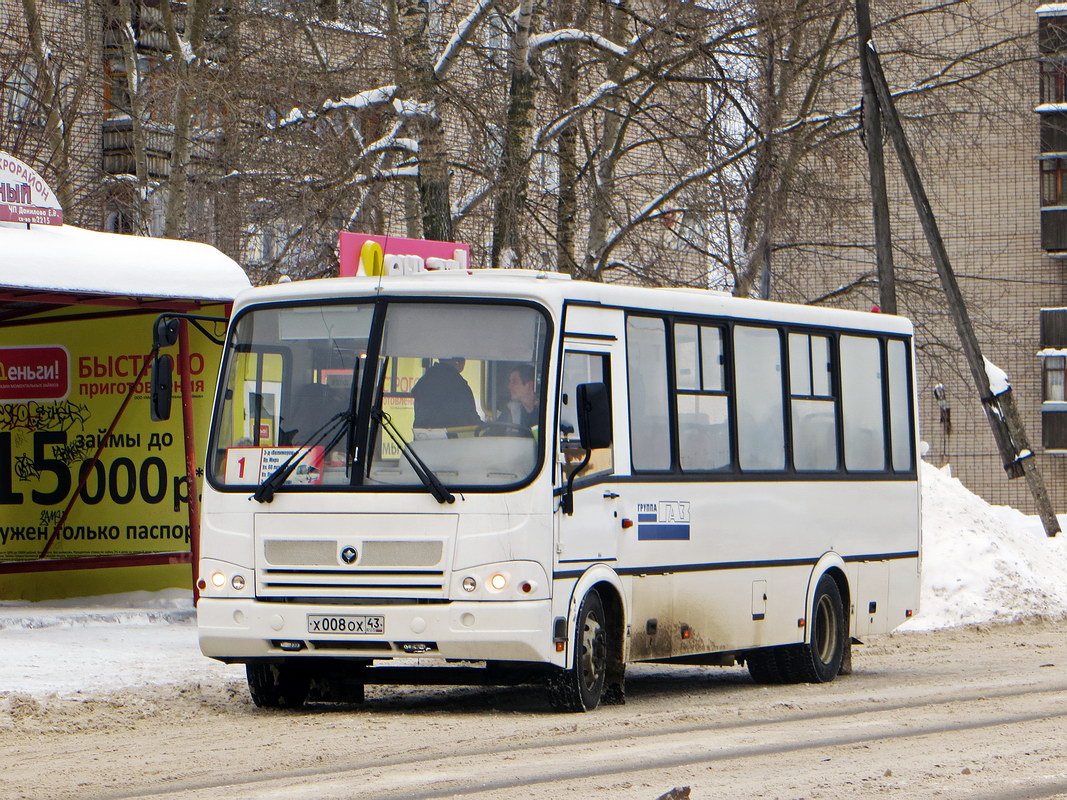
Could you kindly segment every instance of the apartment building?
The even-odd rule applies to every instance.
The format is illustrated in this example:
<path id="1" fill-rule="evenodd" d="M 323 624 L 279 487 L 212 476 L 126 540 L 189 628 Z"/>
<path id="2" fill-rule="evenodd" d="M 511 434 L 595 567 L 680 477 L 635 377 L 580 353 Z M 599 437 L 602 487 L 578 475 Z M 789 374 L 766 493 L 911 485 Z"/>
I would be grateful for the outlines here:
<path id="1" fill-rule="evenodd" d="M 890 7 L 897 21 L 876 28 L 874 38 L 882 60 L 984 356 L 1008 374 L 1030 441 L 1058 513 L 1067 512 L 1067 407 L 1064 403 L 1065 325 L 1064 259 L 1067 255 L 1067 214 L 1061 173 L 1067 153 L 1067 105 L 1063 105 L 1067 47 L 1061 33 L 1067 23 L 1067 4 L 1037 5 L 1006 0 L 973 0 L 940 14 L 925 13 L 922 4 L 906 3 Z M 953 326 L 927 244 L 890 140 L 885 147 L 899 311 L 916 321 L 921 428 L 929 463 L 951 467 L 952 474 L 991 502 L 1034 510 L 1025 481 L 1008 479 Z M 869 310 L 879 304 L 864 143 L 857 130 L 832 150 L 813 157 L 809 166 L 816 174 L 833 176 L 837 202 L 832 217 L 800 208 L 782 248 L 782 278 L 772 296 L 798 302 L 821 301 Z M 858 68 L 851 83 L 836 85 L 831 93 L 839 109 L 860 102 Z M 788 245 L 811 242 L 793 254 Z M 917 53 L 937 53 L 937 58 L 917 57 Z"/>

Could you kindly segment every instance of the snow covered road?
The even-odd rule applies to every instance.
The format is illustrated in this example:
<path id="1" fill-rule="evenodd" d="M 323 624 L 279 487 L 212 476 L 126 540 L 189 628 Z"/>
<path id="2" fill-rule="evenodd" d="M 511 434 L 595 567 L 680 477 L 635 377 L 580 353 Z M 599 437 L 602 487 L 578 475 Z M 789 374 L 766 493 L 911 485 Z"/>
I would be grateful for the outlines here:
<path id="1" fill-rule="evenodd" d="M 365 706 L 311 706 L 299 713 L 255 710 L 237 680 L 156 687 L 94 699 L 11 699 L 0 724 L 0 796 L 15 798 L 354 798 L 611 798 L 652 800 L 675 786 L 690 786 L 692 798 L 866 798 L 871 797 L 1026 798 L 1067 796 L 1067 758 L 1060 743 L 1067 737 L 1067 642 L 1058 623 L 1039 621 L 889 635 L 855 650 L 855 673 L 830 684 L 764 687 L 753 684 L 743 669 L 636 667 L 631 671 L 629 703 L 578 716 L 551 713 L 540 692 L 522 688 L 423 688 L 369 687 Z"/>

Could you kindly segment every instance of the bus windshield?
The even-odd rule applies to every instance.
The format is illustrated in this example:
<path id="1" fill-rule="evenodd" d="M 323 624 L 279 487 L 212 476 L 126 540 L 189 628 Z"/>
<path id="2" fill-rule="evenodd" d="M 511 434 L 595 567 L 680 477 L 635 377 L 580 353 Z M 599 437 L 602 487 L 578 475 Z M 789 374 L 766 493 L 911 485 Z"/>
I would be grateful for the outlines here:
<path id="1" fill-rule="evenodd" d="M 256 487 L 289 458 L 299 462 L 283 483 L 286 488 L 411 487 L 426 490 L 417 465 L 421 462 L 443 485 L 454 488 L 502 487 L 528 481 L 537 466 L 543 419 L 543 379 L 547 325 L 544 315 L 533 307 L 499 303 L 455 302 L 368 301 L 339 304 L 266 307 L 244 313 L 232 328 L 223 375 L 223 391 L 215 422 L 211 467 L 216 486 Z"/>

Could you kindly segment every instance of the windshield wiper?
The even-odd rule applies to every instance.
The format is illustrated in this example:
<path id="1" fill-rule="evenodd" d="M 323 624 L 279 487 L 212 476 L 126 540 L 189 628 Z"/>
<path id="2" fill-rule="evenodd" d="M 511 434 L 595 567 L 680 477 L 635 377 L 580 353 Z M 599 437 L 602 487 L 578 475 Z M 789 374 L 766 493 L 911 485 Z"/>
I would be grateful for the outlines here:
<path id="1" fill-rule="evenodd" d="M 348 422 L 353 415 L 351 411 L 342 411 L 335 415 L 311 435 L 308 442 L 300 446 L 265 479 L 253 494 L 253 498 L 261 503 L 269 503 L 273 501 L 275 493 L 282 487 L 303 458 L 315 447 L 320 445 L 330 437 L 329 443 L 324 446 L 324 452 L 329 453 L 349 430 Z"/>
<path id="2" fill-rule="evenodd" d="M 455 502 L 455 496 L 442 484 L 440 480 L 396 429 L 389 415 L 379 406 L 371 410 L 371 415 L 380 424 L 407 459 L 413 470 L 437 501 L 442 504 Z"/>

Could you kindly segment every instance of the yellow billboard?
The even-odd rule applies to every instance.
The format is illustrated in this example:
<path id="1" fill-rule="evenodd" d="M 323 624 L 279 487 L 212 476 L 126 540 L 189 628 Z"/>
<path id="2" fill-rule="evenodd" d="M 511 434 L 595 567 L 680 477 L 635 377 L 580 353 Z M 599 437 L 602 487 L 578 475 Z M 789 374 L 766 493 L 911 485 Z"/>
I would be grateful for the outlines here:
<path id="1" fill-rule="evenodd" d="M 190 547 L 187 480 L 179 382 L 175 380 L 174 414 L 166 423 L 149 420 L 149 360 L 152 325 L 159 312 L 97 307 L 73 315 L 69 306 L 2 329 L 0 341 L 0 599 L 38 599 L 190 585 L 189 556 L 168 558 L 165 554 L 187 554 Z M 221 349 L 191 327 L 189 368 L 197 459 L 204 451 Z M 96 568 L 54 570 L 52 562 L 39 569 L 28 563 L 42 559 L 87 559 L 117 556 L 138 567 L 100 568 L 100 562 L 81 562 Z M 204 306 L 199 313 L 224 317 L 224 306 Z M 128 393 L 133 395 L 121 417 L 118 413 Z M 208 323 L 221 337 L 223 325 Z M 28 571 L 12 571 L 21 563 Z"/>

